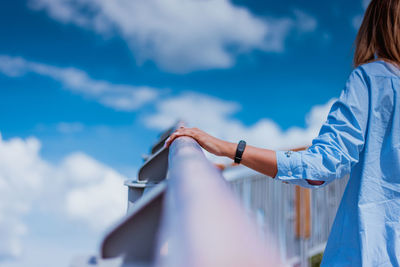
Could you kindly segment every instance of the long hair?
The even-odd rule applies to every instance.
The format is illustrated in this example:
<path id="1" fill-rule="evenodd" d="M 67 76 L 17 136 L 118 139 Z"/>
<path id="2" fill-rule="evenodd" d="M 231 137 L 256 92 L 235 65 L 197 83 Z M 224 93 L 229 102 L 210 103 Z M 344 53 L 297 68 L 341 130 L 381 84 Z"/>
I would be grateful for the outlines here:
<path id="1" fill-rule="evenodd" d="M 385 60 L 400 66 L 400 0 L 372 0 L 366 11 L 365 15 L 357 36 L 355 43 L 356 46 L 354 58 L 354 66 L 357 67 L 363 64 L 375 61 L 376 60 Z"/>

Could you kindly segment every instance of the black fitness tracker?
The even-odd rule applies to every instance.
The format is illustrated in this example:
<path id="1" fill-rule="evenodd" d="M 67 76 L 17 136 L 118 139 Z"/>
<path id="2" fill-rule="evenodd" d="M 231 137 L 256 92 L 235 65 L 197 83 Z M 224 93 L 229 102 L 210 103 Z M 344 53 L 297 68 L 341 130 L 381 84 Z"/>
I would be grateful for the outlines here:
<path id="1" fill-rule="evenodd" d="M 243 154 L 246 147 L 246 142 L 242 140 L 238 143 L 238 144 L 237 148 L 234 162 L 237 164 L 241 164 L 240 163 L 242 159 Z"/>

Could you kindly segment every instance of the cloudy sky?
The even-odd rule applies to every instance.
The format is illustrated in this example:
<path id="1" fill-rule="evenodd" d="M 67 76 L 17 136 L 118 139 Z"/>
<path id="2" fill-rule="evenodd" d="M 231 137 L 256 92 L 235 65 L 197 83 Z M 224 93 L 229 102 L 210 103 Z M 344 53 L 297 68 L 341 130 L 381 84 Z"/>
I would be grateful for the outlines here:
<path id="1" fill-rule="evenodd" d="M 105 230 L 124 214 L 127 194 L 122 184 L 124 179 L 134 177 L 141 164 L 141 157 L 157 139 L 158 133 L 180 119 L 230 141 L 245 139 L 251 144 L 276 149 L 309 144 L 323 122 L 334 98 L 339 95 L 352 68 L 353 42 L 368 0 L 317 1 L 283 0 L 279 1 L 235 0 L 17 0 L 1 2 L 0 13 L 0 266 L 67 266 L 71 258 L 79 254 L 94 253 Z"/>

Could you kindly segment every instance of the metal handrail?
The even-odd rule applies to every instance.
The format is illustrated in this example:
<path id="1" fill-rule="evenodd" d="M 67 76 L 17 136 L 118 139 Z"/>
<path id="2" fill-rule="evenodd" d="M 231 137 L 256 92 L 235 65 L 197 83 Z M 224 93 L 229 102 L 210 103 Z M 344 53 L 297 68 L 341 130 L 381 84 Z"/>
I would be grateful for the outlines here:
<path id="1" fill-rule="evenodd" d="M 255 225 L 246 214 L 245 210 L 241 206 L 219 171 L 208 161 L 199 145 L 192 138 L 182 137 L 175 140 L 170 147 L 168 175 L 168 182 L 162 217 L 161 230 L 158 243 L 158 251 L 160 251 L 156 260 L 156 266 L 192 267 L 235 266 L 281 266 L 278 253 L 272 244 L 266 244 L 257 231 Z"/>
<path id="2" fill-rule="evenodd" d="M 200 146 L 194 139 L 187 137 L 182 137 L 175 140 L 169 149 L 168 159 L 167 180 L 153 187 L 147 194 L 139 198 L 132 204 L 127 216 L 106 235 L 101 246 L 101 259 L 95 259 L 100 267 L 117 257 L 120 263 L 106 265 L 111 266 L 206 267 L 214 267 L 227 266 L 233 267 L 252 266 L 282 266 L 279 254 L 271 237 L 267 243 L 265 237 L 271 236 L 260 232 L 222 176 L 221 172 L 206 158 Z M 164 166 L 163 160 L 156 160 L 160 165 Z M 91 263 L 93 267 L 93 259 L 89 258 Z"/>

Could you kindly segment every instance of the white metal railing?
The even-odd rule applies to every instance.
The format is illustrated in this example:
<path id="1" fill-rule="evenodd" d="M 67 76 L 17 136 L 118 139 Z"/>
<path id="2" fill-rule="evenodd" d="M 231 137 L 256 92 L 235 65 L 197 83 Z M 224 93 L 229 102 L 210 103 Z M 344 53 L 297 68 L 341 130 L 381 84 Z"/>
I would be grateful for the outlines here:
<path id="1" fill-rule="evenodd" d="M 291 265 L 298 264 L 301 258 L 308 258 L 318 253 L 323 252 L 339 205 L 344 191 L 348 181 L 348 177 L 343 178 L 332 183 L 324 187 L 310 191 L 311 231 L 309 238 L 299 238 L 295 231 L 296 218 L 295 209 L 296 201 L 295 186 L 276 181 L 266 176 L 250 171 L 236 171 L 236 175 L 230 170 L 231 174 L 227 176 L 229 182 L 236 195 L 241 199 L 243 204 L 253 216 L 258 217 L 259 227 L 264 228 L 269 230 L 277 241 L 277 245 L 280 249 L 281 257 L 282 261 Z M 301 250 L 302 241 L 304 242 L 305 250 Z"/>
<path id="2" fill-rule="evenodd" d="M 254 221 L 248 217 L 246 212 L 220 172 L 205 156 L 202 150 L 195 140 L 187 137 L 180 137 L 173 142 L 168 153 L 169 157 L 165 159 L 166 148 L 162 148 L 151 156 L 139 173 L 138 181 L 125 183 L 129 186 L 131 197 L 127 216 L 107 234 L 102 243 L 101 250 L 101 257 L 91 261 L 91 265 L 73 265 L 78 266 L 96 266 L 123 266 L 212 267 L 228 266 L 232 267 L 253 266 L 282 266 L 275 242 L 267 232 L 261 235 Z M 147 193 L 140 197 L 145 188 L 149 189 Z M 145 185 L 147 178 L 150 182 L 149 186 Z M 169 160 L 166 168 L 165 160 Z M 159 179 L 164 175 L 165 179 Z"/>

